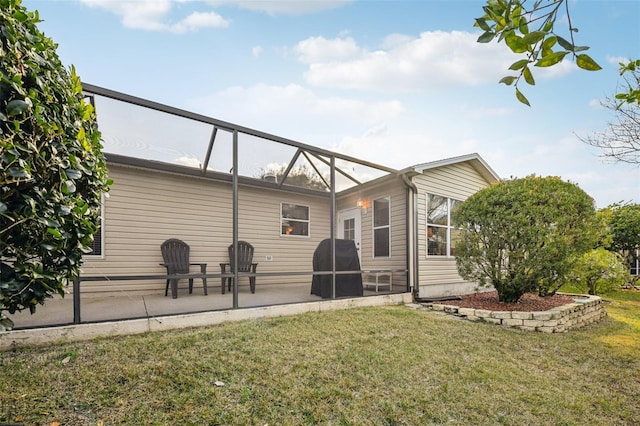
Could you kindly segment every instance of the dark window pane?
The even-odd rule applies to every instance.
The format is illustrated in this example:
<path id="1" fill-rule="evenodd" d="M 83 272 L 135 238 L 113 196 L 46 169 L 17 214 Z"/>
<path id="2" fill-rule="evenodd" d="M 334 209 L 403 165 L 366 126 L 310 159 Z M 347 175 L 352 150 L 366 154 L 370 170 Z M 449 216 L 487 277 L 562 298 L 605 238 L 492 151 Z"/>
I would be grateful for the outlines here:
<path id="1" fill-rule="evenodd" d="M 447 198 L 435 195 L 428 194 L 427 203 L 427 222 L 430 224 L 444 225 L 444 226 L 448 225 L 448 211 Z"/>
<path id="2" fill-rule="evenodd" d="M 90 245 L 91 250 L 87 255 L 101 256 L 102 254 L 102 230 L 100 227 L 94 236 L 94 240 Z"/>
<path id="3" fill-rule="evenodd" d="M 374 226 L 376 227 L 381 226 L 385 226 L 389 225 L 389 199 L 379 199 L 374 201 Z"/>
<path id="4" fill-rule="evenodd" d="M 451 234 L 450 239 L 451 237 L 451 242 L 450 255 L 453 256 L 457 256 L 456 246 L 462 237 L 462 230 L 455 228 L 451 228 L 450 232 Z"/>
<path id="5" fill-rule="evenodd" d="M 354 240 L 355 238 L 355 219 L 348 219 L 343 221 L 344 233 L 343 238 L 349 240 Z"/>
<path id="6" fill-rule="evenodd" d="M 427 251 L 428 255 L 442 256 L 446 255 L 447 233 L 447 228 L 443 227 L 434 227 L 430 226 L 427 228 L 427 232 L 428 246 Z"/>
<path id="7" fill-rule="evenodd" d="M 389 228 L 374 229 L 374 257 L 389 257 Z"/>
<path id="8" fill-rule="evenodd" d="M 308 229 L 309 227 L 307 222 L 302 222 L 291 220 L 287 220 L 282 222 L 282 235 L 289 235 L 308 236 L 309 234 Z"/>
<path id="9" fill-rule="evenodd" d="M 282 218 L 289 218 L 303 220 L 309 220 L 309 208 L 306 206 L 301 206 L 293 204 L 282 204 Z"/>
<path id="10" fill-rule="evenodd" d="M 454 214 L 457 209 L 462 203 L 461 201 L 455 200 L 450 200 L 451 210 L 451 226 L 458 226 L 454 219 Z"/>
<path id="11" fill-rule="evenodd" d="M 282 208 L 281 235 L 290 235 L 309 236 L 309 207 L 299 205 L 283 203 Z"/>

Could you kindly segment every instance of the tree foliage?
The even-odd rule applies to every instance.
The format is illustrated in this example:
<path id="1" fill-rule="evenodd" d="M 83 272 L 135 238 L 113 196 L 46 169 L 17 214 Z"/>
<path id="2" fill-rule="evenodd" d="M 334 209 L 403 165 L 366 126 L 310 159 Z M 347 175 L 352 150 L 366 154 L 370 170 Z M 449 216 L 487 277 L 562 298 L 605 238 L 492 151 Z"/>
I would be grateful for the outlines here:
<path id="1" fill-rule="evenodd" d="M 568 275 L 567 280 L 589 294 L 592 295 L 602 294 L 611 291 L 620 287 L 629 280 L 629 273 L 625 266 L 621 261 L 621 256 L 601 247 L 585 253 L 577 259 Z"/>
<path id="2" fill-rule="evenodd" d="M 625 255 L 629 264 L 640 249 L 640 204 L 616 204 L 606 208 L 610 212 L 608 215 L 608 227 L 610 234 L 610 243 L 607 248 Z"/>
<path id="3" fill-rule="evenodd" d="M 582 142 L 600 149 L 603 157 L 617 161 L 634 164 L 640 164 L 640 68 L 633 68 L 625 77 L 625 82 L 619 93 L 602 101 L 601 105 L 612 112 L 615 116 L 615 121 L 609 122 L 606 129 L 602 132 L 585 137 L 579 137 Z"/>
<path id="4" fill-rule="evenodd" d="M 624 91 L 618 93 L 614 96 L 619 102 L 619 106 L 625 104 L 635 104 L 640 106 L 640 59 L 637 59 L 626 62 L 619 63 L 620 67 L 620 75 L 624 77 L 625 83 Z"/>
<path id="5" fill-rule="evenodd" d="M 21 0 L 0 0 L 0 279 L 0 315 L 5 310 L 11 313 L 25 309 L 35 312 L 36 306 L 57 293 L 63 296 L 68 281 L 79 275 L 83 252 L 87 251 L 97 227 L 102 195 L 109 187 L 99 133 L 96 128 L 95 114 L 91 105 L 85 102 L 80 81 L 73 68 L 69 72 L 64 68 L 56 53 L 57 45 L 38 30 L 36 25 L 40 20 L 37 12 L 30 12 L 21 5 Z"/>
<path id="6" fill-rule="evenodd" d="M 597 240 L 594 248 L 598 248 L 600 247 L 610 250 L 612 243 L 612 234 L 610 225 L 613 212 L 612 211 L 610 206 L 605 208 L 599 209 L 596 213 L 596 218 Z"/>
<path id="7" fill-rule="evenodd" d="M 461 230 L 461 238 L 456 247 L 458 271 L 463 278 L 477 282 L 482 286 L 495 286 L 501 301 L 516 303 L 525 292 L 537 291 L 540 296 L 553 295 L 561 285 L 575 258 L 593 247 L 599 236 L 595 229 L 596 217 L 593 199 L 578 187 L 557 177 L 530 177 L 508 180 L 484 189 L 471 196 L 459 206 L 454 217 Z"/>
<path id="8" fill-rule="evenodd" d="M 516 98 L 529 107 L 530 103 L 518 85 L 523 80 L 530 85 L 536 85 L 532 67 L 550 67 L 562 62 L 567 57 L 573 58 L 577 66 L 585 70 L 594 71 L 602 69 L 590 56 L 584 53 L 590 47 L 577 45 L 574 37 L 578 30 L 572 22 L 568 0 L 488 0 L 483 8 L 484 15 L 477 18 L 474 25 L 484 31 L 477 41 L 481 43 L 487 43 L 494 40 L 503 41 L 514 54 L 523 54 L 524 57 L 513 62 L 509 68 L 514 73 L 501 79 L 500 83 L 514 86 Z M 624 82 L 613 97 L 604 101 L 602 106 L 615 112 L 617 116 L 617 121 L 609 124 L 606 131 L 581 139 L 585 143 L 603 149 L 603 157 L 636 164 L 640 163 L 638 130 L 640 101 L 640 59 L 633 59 L 619 63 L 621 76 Z M 566 34 L 559 34 L 556 25 L 558 15 L 564 5 L 568 26 Z"/>
<path id="9" fill-rule="evenodd" d="M 631 265 L 636 258 L 640 249 L 640 204 L 628 203 L 630 204 L 614 204 L 599 210 L 598 214 L 602 219 L 604 232 L 599 246 L 623 256 L 626 265 Z M 630 282 L 634 283 L 640 278 L 637 274 L 636 276 L 627 276 Z"/>
<path id="10" fill-rule="evenodd" d="M 272 165 L 262 170 L 258 177 L 264 179 L 269 176 L 274 176 L 277 182 L 282 182 L 285 184 L 311 189 L 326 191 L 328 190 L 326 182 L 312 168 L 304 164 L 291 168 L 286 176 L 284 175 L 287 171 L 287 165 Z"/>
<path id="11" fill-rule="evenodd" d="M 608 207 L 611 211 L 609 221 L 609 225 L 612 239 L 610 249 L 618 251 L 630 251 L 640 249 L 640 204 L 615 204 Z"/>
<path id="12" fill-rule="evenodd" d="M 522 78 L 528 85 L 535 85 L 532 67 L 550 67 L 562 62 L 567 56 L 572 57 L 578 67 L 591 71 L 602 69 L 590 56 L 584 53 L 590 47 L 577 45 L 573 35 L 579 31 L 573 26 L 569 11 L 569 3 L 565 0 L 536 0 L 532 2 L 525 0 L 488 0 L 483 9 L 484 15 L 476 19 L 475 25 L 484 31 L 477 41 L 481 43 L 487 43 L 495 39 L 499 42 L 503 41 L 514 54 L 524 54 L 524 58 L 515 61 L 508 69 L 516 73 L 500 79 L 501 83 L 514 86 L 517 99 L 522 103 L 530 106 L 529 102 L 520 89 L 518 85 Z M 556 25 L 557 15 L 564 4 L 568 21 L 568 35 L 562 36 L 557 30 Z"/>

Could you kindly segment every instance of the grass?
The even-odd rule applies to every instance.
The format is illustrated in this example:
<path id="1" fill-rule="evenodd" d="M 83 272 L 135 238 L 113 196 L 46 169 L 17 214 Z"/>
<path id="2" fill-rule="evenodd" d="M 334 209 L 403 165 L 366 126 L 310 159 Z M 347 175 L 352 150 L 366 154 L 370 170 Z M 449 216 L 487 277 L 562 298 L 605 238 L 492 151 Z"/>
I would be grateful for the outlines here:
<path id="1" fill-rule="evenodd" d="M 448 424 L 471 425 L 636 425 L 640 412 L 640 293 L 617 293 L 606 296 L 609 317 L 601 323 L 563 334 L 531 333 L 471 322 L 408 307 L 375 307 L 225 324 L 211 327 L 106 339 L 0 353 L 0 423 L 18 422 L 30 425 L 99 425 L 207 424 L 242 425 L 413 425 Z"/>

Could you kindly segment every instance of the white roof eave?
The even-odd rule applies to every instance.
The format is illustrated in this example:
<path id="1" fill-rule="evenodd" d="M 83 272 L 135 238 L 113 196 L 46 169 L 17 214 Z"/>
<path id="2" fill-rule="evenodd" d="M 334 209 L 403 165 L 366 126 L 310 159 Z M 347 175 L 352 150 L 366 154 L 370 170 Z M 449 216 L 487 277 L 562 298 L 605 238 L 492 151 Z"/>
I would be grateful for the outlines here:
<path id="1" fill-rule="evenodd" d="M 428 170 L 461 163 L 469 163 L 488 181 L 492 183 L 502 180 L 499 176 L 478 153 L 474 153 L 466 155 L 448 158 L 420 164 L 409 167 L 401 170 L 398 174 L 405 174 L 412 176 L 423 173 Z"/>

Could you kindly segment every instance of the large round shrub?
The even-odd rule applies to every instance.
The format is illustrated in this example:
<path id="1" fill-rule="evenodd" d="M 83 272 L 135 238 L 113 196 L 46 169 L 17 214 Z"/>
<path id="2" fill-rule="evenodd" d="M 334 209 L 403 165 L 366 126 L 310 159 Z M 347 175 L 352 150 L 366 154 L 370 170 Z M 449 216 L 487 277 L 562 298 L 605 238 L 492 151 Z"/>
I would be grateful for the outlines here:
<path id="1" fill-rule="evenodd" d="M 461 238 L 457 245 L 457 264 L 460 275 L 467 280 L 477 281 L 481 285 L 495 287 L 502 302 L 517 302 L 525 292 L 537 291 L 541 297 L 551 295 L 563 284 L 565 276 L 578 256 L 592 248 L 597 238 L 594 200 L 578 187 L 557 177 L 541 177 L 531 176 L 501 182 L 476 193 L 459 206 L 454 217 L 461 230 Z"/>
<path id="2" fill-rule="evenodd" d="M 56 53 L 56 44 L 37 29 L 38 13 L 26 11 L 19 0 L 0 0 L 0 316 L 4 310 L 11 312 L 28 309 L 33 313 L 36 306 L 56 293 L 62 294 L 67 282 L 79 274 L 83 252 L 87 251 L 97 227 L 102 193 L 108 190 L 108 180 L 93 108 L 84 99 L 80 81 L 72 67 L 69 73 L 61 63 Z"/>

